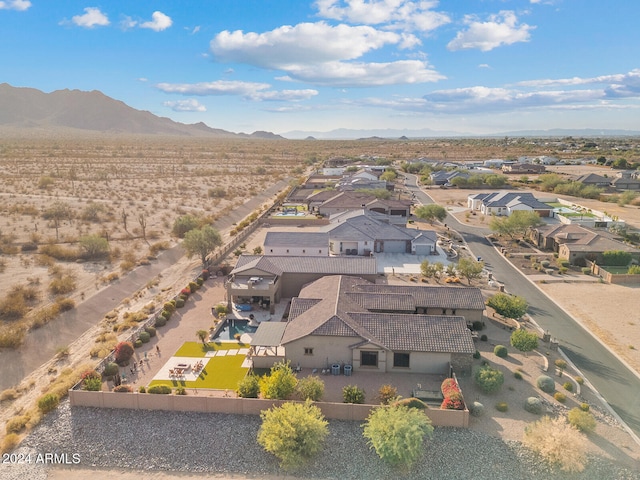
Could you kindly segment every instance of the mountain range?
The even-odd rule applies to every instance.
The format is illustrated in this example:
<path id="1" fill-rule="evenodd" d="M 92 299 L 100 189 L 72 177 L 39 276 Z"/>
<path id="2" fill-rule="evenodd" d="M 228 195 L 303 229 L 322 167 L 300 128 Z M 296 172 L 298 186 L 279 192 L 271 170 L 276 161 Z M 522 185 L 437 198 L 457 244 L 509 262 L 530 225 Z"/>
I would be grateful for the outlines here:
<path id="1" fill-rule="evenodd" d="M 481 135 L 452 131 L 440 131 L 427 128 L 419 129 L 350 129 L 342 128 L 329 131 L 289 131 L 280 135 L 266 131 L 257 131 L 250 134 L 232 132 L 208 126 L 202 122 L 191 124 L 180 123 L 165 117 L 156 116 L 150 112 L 135 109 L 98 91 L 59 90 L 48 93 L 32 88 L 12 86 L 3 82 L 0 86 L 0 133 L 39 134 L 56 134 L 64 132 L 68 134 L 93 133 L 123 135 L 167 135 L 215 138 L 298 139 L 335 139 L 339 140 L 358 139 L 394 139 L 460 137 L 567 137 L 640 136 L 640 131 L 604 129 L 564 129 L 513 131 Z"/>
<path id="2" fill-rule="evenodd" d="M 157 116 L 147 111 L 136 110 L 123 102 L 109 97 L 99 91 L 59 90 L 47 93 L 31 88 L 15 87 L 3 82 L 0 86 L 0 130 L 25 133 L 31 130 L 37 131 L 79 133 L 97 132 L 109 134 L 155 135 L 169 135 L 226 138 L 252 138 L 273 139 L 284 138 L 269 132 L 259 131 L 251 134 L 235 133 L 210 127 L 201 122 L 194 124 L 183 124 L 164 117 Z"/>

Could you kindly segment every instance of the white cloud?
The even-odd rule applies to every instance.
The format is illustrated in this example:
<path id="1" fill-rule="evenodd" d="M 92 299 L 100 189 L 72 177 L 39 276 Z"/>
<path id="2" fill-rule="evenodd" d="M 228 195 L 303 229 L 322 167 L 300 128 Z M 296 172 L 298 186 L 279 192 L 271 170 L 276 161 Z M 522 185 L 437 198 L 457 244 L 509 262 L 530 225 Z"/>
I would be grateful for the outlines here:
<path id="1" fill-rule="evenodd" d="M 155 11 L 152 15 L 152 20 L 145 22 L 139 24 L 140 28 L 144 28 L 153 30 L 157 32 L 162 31 L 170 27 L 173 22 L 171 18 L 163 13 L 159 11 Z"/>
<path id="2" fill-rule="evenodd" d="M 351 87 L 376 86 L 433 82 L 446 78 L 434 70 L 429 68 L 427 63 L 419 60 L 402 60 L 388 63 L 332 62 L 327 62 L 314 65 L 302 65 L 291 67 L 287 70 L 290 79 L 308 82 L 320 85 Z"/>
<path id="3" fill-rule="evenodd" d="M 479 68 L 487 69 L 491 69 L 491 66 L 489 64 L 483 63 L 484 64 L 479 64 L 478 67 Z"/>
<path id="4" fill-rule="evenodd" d="M 474 16 L 466 16 L 464 22 L 467 26 L 466 30 L 458 32 L 456 38 L 451 41 L 447 46 L 448 49 L 453 51 L 465 49 L 478 49 L 482 51 L 489 51 L 495 48 L 506 45 L 510 45 L 517 42 L 528 42 L 530 38 L 530 31 L 536 27 L 525 24 L 519 24 L 516 16 L 513 11 L 501 11 L 499 14 L 491 15 L 488 21 L 484 22 L 478 21 Z"/>
<path id="5" fill-rule="evenodd" d="M 129 30 L 137 26 L 138 22 L 134 20 L 129 16 L 123 16 L 123 17 L 119 24 L 120 24 L 120 28 L 124 30 Z"/>
<path id="6" fill-rule="evenodd" d="M 446 14 L 433 11 L 439 2 L 435 1 L 380 0 L 318 0 L 315 4 L 319 15 L 325 18 L 352 23 L 358 23 L 372 25 L 384 24 L 391 28 L 401 28 L 407 30 L 418 30 L 424 32 L 429 32 L 452 21 Z"/>
<path id="7" fill-rule="evenodd" d="M 260 34 L 252 32 L 244 33 L 240 31 L 222 31 L 211 42 L 211 51 L 219 61 L 239 62 L 267 68 L 287 70 L 289 66 L 304 64 L 313 64 L 341 60 L 355 59 L 372 50 L 378 49 L 389 44 L 407 44 L 409 37 L 390 32 L 381 31 L 369 26 L 354 26 L 343 25 L 331 26 L 323 22 L 303 23 L 293 26 L 282 26 L 270 31 Z"/>
<path id="8" fill-rule="evenodd" d="M 194 99 L 186 99 L 188 100 L 167 101 L 162 104 L 168 107 L 177 112 L 203 112 L 207 111 L 206 107 Z"/>
<path id="9" fill-rule="evenodd" d="M 640 85 L 640 69 L 634 69 L 627 73 L 623 74 L 604 75 L 595 77 L 588 77 L 586 78 L 576 77 L 561 79 L 546 79 L 517 82 L 516 86 L 535 87 L 564 86 L 572 86 L 594 84 L 627 84 L 630 86 L 636 86 Z"/>
<path id="10" fill-rule="evenodd" d="M 193 84 L 181 84 L 159 83 L 155 87 L 166 93 L 173 93 L 185 95 L 196 95 L 200 96 L 213 95 L 232 95 L 241 96 L 247 99 L 257 101 L 298 101 L 308 99 L 318 94 L 317 90 L 310 89 L 296 90 L 270 90 L 271 85 L 266 83 L 247 82 L 237 81 L 217 81 L 213 82 L 205 82 Z"/>
<path id="11" fill-rule="evenodd" d="M 11 10 L 24 11 L 28 9 L 32 6 L 31 2 L 28 0 L 10 0 L 6 1 L 0 1 L 0 10 L 4 9 Z"/>
<path id="12" fill-rule="evenodd" d="M 106 26 L 110 24 L 108 17 L 98 8 L 94 7 L 85 7 L 83 15 L 77 15 L 72 17 L 72 23 L 78 26 L 86 28 L 92 28 L 96 26 Z"/>

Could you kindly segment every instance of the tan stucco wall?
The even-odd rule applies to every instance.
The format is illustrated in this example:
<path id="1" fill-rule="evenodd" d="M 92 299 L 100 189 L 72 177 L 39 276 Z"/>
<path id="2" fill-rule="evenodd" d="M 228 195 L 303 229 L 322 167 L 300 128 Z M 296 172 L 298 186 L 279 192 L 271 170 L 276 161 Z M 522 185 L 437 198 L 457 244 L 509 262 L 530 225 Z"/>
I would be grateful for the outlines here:
<path id="1" fill-rule="evenodd" d="M 288 343 L 285 346 L 287 360 L 290 360 L 292 365 L 297 366 L 298 362 L 302 368 L 316 368 L 321 369 L 336 363 L 352 364 L 351 350 L 349 346 L 360 341 L 359 337 L 308 336 L 305 338 Z M 313 355 L 304 355 L 304 348 L 313 348 Z"/>

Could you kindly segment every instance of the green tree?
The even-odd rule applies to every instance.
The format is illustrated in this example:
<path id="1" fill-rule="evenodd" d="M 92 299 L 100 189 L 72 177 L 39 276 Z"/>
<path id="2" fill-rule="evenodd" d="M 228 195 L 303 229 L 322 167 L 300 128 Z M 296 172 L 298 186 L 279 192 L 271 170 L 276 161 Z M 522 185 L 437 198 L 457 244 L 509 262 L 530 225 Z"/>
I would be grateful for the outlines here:
<path id="1" fill-rule="evenodd" d="M 260 391 L 263 398 L 270 399 L 286 399 L 293 394 L 297 386 L 298 380 L 290 366 L 289 362 L 282 361 L 277 363 L 271 367 L 269 375 L 265 375 L 260 378 Z"/>
<path id="2" fill-rule="evenodd" d="M 507 318 L 518 319 L 522 317 L 526 312 L 528 308 L 528 304 L 524 298 L 519 296 L 504 294 L 506 293 L 497 293 L 487 299 L 487 305 L 495 310 L 500 315 Z"/>
<path id="3" fill-rule="evenodd" d="M 179 217 L 174 221 L 174 224 L 172 229 L 172 233 L 176 236 L 180 238 L 184 238 L 187 232 L 200 227 L 200 220 L 192 215 L 187 214 Z"/>
<path id="4" fill-rule="evenodd" d="M 199 255 L 204 267 L 207 263 L 207 256 L 214 250 L 222 244 L 222 239 L 218 231 L 208 225 L 201 228 L 191 230 L 186 233 L 182 244 L 188 257 L 190 258 L 194 255 Z"/>
<path id="5" fill-rule="evenodd" d="M 554 419 L 547 416 L 525 427 L 525 434 L 523 440 L 525 446 L 539 454 L 551 464 L 560 466 L 562 470 L 573 472 L 583 471 L 586 458 L 587 441 L 585 436 L 575 427 L 571 425 L 561 416 Z"/>
<path id="6" fill-rule="evenodd" d="M 415 215 L 419 218 L 427 221 L 432 224 L 436 220 L 442 221 L 446 218 L 447 214 L 446 209 L 440 205 L 434 204 L 420 205 L 415 211 Z"/>
<path id="7" fill-rule="evenodd" d="M 308 376 L 303 378 L 299 381 L 296 389 L 299 395 L 303 400 L 320 401 L 324 394 L 325 385 L 323 380 L 316 376 Z"/>
<path id="8" fill-rule="evenodd" d="M 478 278 L 481 276 L 484 266 L 484 262 L 480 261 L 476 261 L 471 259 L 465 258 L 461 258 L 458 263 L 457 270 L 460 275 L 467 279 L 470 285 L 472 279 Z"/>
<path id="9" fill-rule="evenodd" d="M 310 458 L 321 450 L 328 433 L 328 424 L 319 408 L 313 405 L 310 400 L 303 404 L 299 403 L 286 403 L 279 407 L 274 407 L 261 413 L 262 424 L 258 432 L 257 441 L 266 451 L 276 456 L 280 461 L 281 467 L 286 470 L 291 470 L 301 466 Z"/>
<path id="10" fill-rule="evenodd" d="M 237 393 L 239 397 L 244 398 L 257 398 L 259 394 L 260 389 L 259 384 L 259 376 L 252 374 L 247 374 L 242 380 L 238 382 L 238 386 Z"/>
<path id="11" fill-rule="evenodd" d="M 499 370 L 495 369 L 488 365 L 487 365 L 474 369 L 474 381 L 483 392 L 488 394 L 497 392 L 502 386 L 504 382 L 504 374 Z"/>
<path id="12" fill-rule="evenodd" d="M 395 171 L 391 170 L 386 170 L 380 177 L 380 181 L 393 182 L 397 177 L 397 175 Z"/>
<path id="13" fill-rule="evenodd" d="M 626 266 L 630 264 L 632 259 L 631 253 L 619 250 L 610 250 L 602 253 L 603 260 L 603 264 L 607 266 Z"/>
<path id="14" fill-rule="evenodd" d="M 208 332 L 205 330 L 197 330 L 196 335 L 200 340 L 203 344 L 205 347 L 207 344 L 206 340 L 208 336 Z"/>
<path id="15" fill-rule="evenodd" d="M 494 216 L 490 221 L 489 226 L 490 229 L 501 235 L 506 235 L 512 238 L 523 235 L 527 232 L 528 229 L 538 226 L 544 223 L 536 212 L 532 211 L 517 210 L 512 212 L 509 216 L 503 217 Z"/>
<path id="16" fill-rule="evenodd" d="M 92 259 L 99 259 L 107 257 L 109 254 L 109 243 L 107 239 L 99 235 L 89 235 L 80 237 L 79 242 L 80 247 L 84 253 L 85 258 Z"/>
<path id="17" fill-rule="evenodd" d="M 431 437 L 434 429 L 430 420 L 422 410 L 400 405 L 390 405 L 376 408 L 371 412 L 364 425 L 363 435 L 367 440 L 370 447 L 374 449 L 380 458 L 391 465 L 407 469 L 411 467 L 422 454 L 425 437 Z"/>
<path id="18" fill-rule="evenodd" d="M 511 335 L 510 340 L 510 344 L 515 348 L 521 352 L 526 353 L 535 350 L 538 346 L 538 335 L 534 332 L 529 332 L 523 329 L 519 329 L 514 331 Z"/>

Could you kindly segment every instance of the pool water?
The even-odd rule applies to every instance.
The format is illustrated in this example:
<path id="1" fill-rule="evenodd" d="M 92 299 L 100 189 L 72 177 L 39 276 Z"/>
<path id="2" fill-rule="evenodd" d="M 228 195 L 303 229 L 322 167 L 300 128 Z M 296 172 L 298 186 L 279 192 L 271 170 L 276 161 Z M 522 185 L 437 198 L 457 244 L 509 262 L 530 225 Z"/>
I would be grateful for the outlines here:
<path id="1" fill-rule="evenodd" d="M 213 340 L 235 340 L 235 334 L 253 333 L 257 330 L 257 326 L 250 326 L 248 320 L 239 320 L 235 319 L 231 321 L 227 319 L 221 329 Z"/>
<path id="2" fill-rule="evenodd" d="M 291 217 L 304 216 L 307 214 L 304 212 L 294 212 L 296 213 L 288 212 L 280 212 L 275 214 L 276 217 Z"/>

